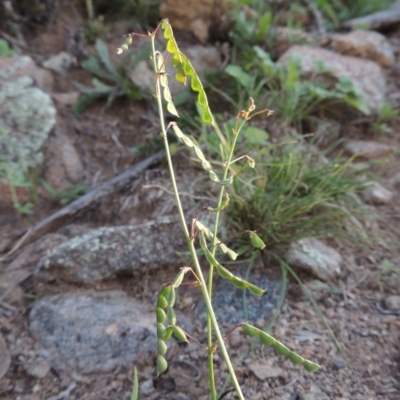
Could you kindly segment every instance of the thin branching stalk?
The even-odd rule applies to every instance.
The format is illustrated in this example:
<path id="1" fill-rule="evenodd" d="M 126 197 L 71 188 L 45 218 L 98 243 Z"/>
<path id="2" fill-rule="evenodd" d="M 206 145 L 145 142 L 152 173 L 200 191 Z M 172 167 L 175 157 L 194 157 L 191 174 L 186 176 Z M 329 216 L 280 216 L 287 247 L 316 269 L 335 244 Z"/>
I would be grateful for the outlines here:
<path id="1" fill-rule="evenodd" d="M 223 176 L 224 181 L 228 176 L 229 168 L 232 160 L 238 137 L 241 129 L 247 120 L 243 120 L 240 126 L 235 134 L 228 158 L 225 165 Z M 212 346 L 213 340 L 213 336 L 212 321 L 211 317 L 209 313 L 207 313 L 207 343 L 209 347 Z M 214 238 L 213 243 L 212 254 L 215 255 L 217 242 L 218 227 L 219 223 L 220 215 L 220 211 L 217 211 L 215 218 L 214 227 Z M 207 288 L 209 297 L 212 299 L 212 292 L 213 282 L 214 268 L 212 264 L 210 264 L 208 275 L 208 283 Z M 208 366 L 210 381 L 214 380 L 214 372 L 213 355 L 209 353 L 208 358 Z M 217 208 L 220 208 L 224 197 L 225 186 L 221 186 L 221 187 L 218 199 Z M 215 393 L 215 397 L 212 397 L 212 399 L 216 398 L 216 391 Z M 215 382 L 214 384 L 214 391 L 215 389 Z"/>
<path id="2" fill-rule="evenodd" d="M 163 137 L 170 176 L 181 225 L 183 231 L 188 245 L 195 271 L 201 283 L 200 287 L 204 300 L 207 311 L 208 319 L 210 322 L 210 328 L 214 330 L 222 355 L 226 364 L 234 386 L 240 400 L 245 400 L 243 395 L 227 350 L 214 313 L 204 277 L 199 263 L 194 245 L 194 238 L 191 238 L 186 223 L 177 186 L 171 157 L 164 119 L 162 99 L 160 94 L 161 90 L 160 80 L 158 79 L 158 73 L 156 52 L 155 45 L 155 36 L 151 34 L 152 49 L 154 69 L 156 76 L 156 96 L 161 127 L 161 136 Z M 210 382 L 211 396 L 212 400 L 217 400 L 217 393 L 215 384 L 214 373 Z M 209 342 L 209 357 L 212 361 L 212 355 L 214 348 L 212 342 Z M 224 177 L 226 178 L 229 166 L 229 162 L 227 162 L 225 170 Z M 229 161 L 232 159 L 234 145 L 232 149 Z M 223 191 L 221 191 L 220 202 L 222 202 Z M 209 275 L 212 276 L 211 270 Z"/>

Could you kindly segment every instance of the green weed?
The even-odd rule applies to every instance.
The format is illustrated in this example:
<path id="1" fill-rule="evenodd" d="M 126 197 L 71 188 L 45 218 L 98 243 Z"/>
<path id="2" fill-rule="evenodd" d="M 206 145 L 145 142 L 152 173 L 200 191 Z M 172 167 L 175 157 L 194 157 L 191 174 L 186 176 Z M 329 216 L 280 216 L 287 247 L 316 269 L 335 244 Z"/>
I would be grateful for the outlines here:
<path id="1" fill-rule="evenodd" d="M 58 202 L 62 205 L 65 205 L 75 200 L 85 194 L 87 189 L 87 185 L 81 184 L 75 186 L 71 186 L 70 188 L 62 190 L 57 190 L 48 183 L 46 181 L 42 181 L 42 183 L 48 193 Z"/>
<path id="2" fill-rule="evenodd" d="M 276 116 L 285 122 L 299 127 L 301 121 L 322 110 L 331 109 L 339 102 L 344 103 L 357 110 L 367 114 L 368 109 L 351 80 L 345 77 L 341 77 L 333 88 L 327 88 L 325 84 L 321 82 L 320 76 L 328 70 L 322 61 L 318 64 L 319 72 L 310 77 L 305 76 L 301 68 L 301 60 L 295 56 L 285 64 L 281 65 L 274 63 L 268 53 L 258 46 L 253 46 L 253 63 L 246 68 L 239 65 L 228 65 L 224 72 L 235 79 L 238 89 L 236 94 L 239 99 L 239 104 L 231 100 L 233 96 L 225 95 L 236 108 L 251 93 L 261 99 L 266 106 L 274 110 Z"/>
<path id="3" fill-rule="evenodd" d="M 9 45 L 7 41 L 3 39 L 0 39 L 0 56 L 12 56 L 17 54 Z"/>
<path id="4" fill-rule="evenodd" d="M 359 176 L 361 172 L 351 169 L 351 159 L 344 163 L 340 160 L 325 160 L 315 154 L 310 145 L 303 148 L 292 142 L 281 145 L 271 145 L 259 151 L 256 160 L 256 167 L 252 169 L 246 168 L 236 172 L 237 178 L 232 185 L 230 215 L 239 233 L 246 226 L 258 232 L 270 252 L 275 252 L 285 248 L 293 241 L 307 237 L 344 237 L 358 242 L 362 236 L 360 226 L 355 219 L 357 215 L 361 215 L 362 203 L 355 194 L 365 187 Z"/>
<path id="5" fill-rule="evenodd" d="M 97 56 L 91 56 L 82 63 L 82 67 L 93 75 L 92 83 L 93 87 L 88 87 L 78 82 L 73 83 L 79 89 L 82 94 L 75 104 L 73 110 L 77 117 L 81 114 L 99 98 L 107 97 L 107 105 L 110 105 L 116 97 L 125 96 L 133 100 L 139 100 L 142 96 L 137 86 L 129 79 L 128 74 L 129 69 L 134 65 L 137 60 L 123 60 L 120 65 L 116 67 L 113 63 L 106 45 L 101 39 L 96 39 L 96 46 Z"/>

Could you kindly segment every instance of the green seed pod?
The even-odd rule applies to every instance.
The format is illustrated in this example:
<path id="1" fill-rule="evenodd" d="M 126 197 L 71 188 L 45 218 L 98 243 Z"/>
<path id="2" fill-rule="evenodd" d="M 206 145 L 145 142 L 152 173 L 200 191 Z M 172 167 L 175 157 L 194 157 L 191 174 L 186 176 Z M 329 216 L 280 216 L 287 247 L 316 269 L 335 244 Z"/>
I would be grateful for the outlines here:
<path id="1" fill-rule="evenodd" d="M 166 330 L 165 326 L 161 323 L 157 323 L 157 337 L 161 339 L 162 338 L 164 337 Z"/>
<path id="2" fill-rule="evenodd" d="M 312 372 L 313 372 L 320 368 L 320 366 L 319 365 L 308 360 L 305 360 L 303 364 L 304 367 L 307 371 Z"/>
<path id="3" fill-rule="evenodd" d="M 128 45 L 124 44 L 121 46 L 121 48 L 123 52 L 127 50 L 128 50 Z"/>
<path id="4" fill-rule="evenodd" d="M 188 342 L 187 336 L 186 335 L 184 331 L 178 326 L 174 325 L 172 328 L 175 336 L 180 340 L 184 342 Z"/>
<path id="5" fill-rule="evenodd" d="M 173 285 L 174 288 L 176 288 L 180 286 L 183 280 L 184 276 L 186 272 L 185 268 L 184 270 L 183 268 L 177 275 L 174 280 L 172 285 Z"/>
<path id="6" fill-rule="evenodd" d="M 247 157 L 247 161 L 248 165 L 252 168 L 255 168 L 255 160 L 253 158 L 249 157 Z"/>
<path id="7" fill-rule="evenodd" d="M 159 355 L 158 357 L 157 355 L 157 369 L 156 367 L 157 376 L 158 376 L 167 370 L 168 366 L 168 364 L 166 360 L 163 356 Z"/>
<path id="8" fill-rule="evenodd" d="M 164 340 L 158 339 L 157 344 L 158 351 L 158 355 L 163 356 L 166 354 L 167 350 L 167 346 Z"/>
<path id="9" fill-rule="evenodd" d="M 252 245 L 256 248 L 262 249 L 265 248 L 266 245 L 265 244 L 258 235 L 254 232 L 250 232 L 250 237 Z"/>
<path id="10" fill-rule="evenodd" d="M 292 351 L 288 354 L 288 357 L 293 364 L 302 364 L 304 363 L 305 359 L 296 353 Z"/>
<path id="11" fill-rule="evenodd" d="M 239 278 L 235 276 L 232 276 L 231 281 L 233 285 L 241 289 L 245 289 L 247 286 L 246 282 Z"/>
<path id="12" fill-rule="evenodd" d="M 233 278 L 233 274 L 228 270 L 225 268 L 221 266 L 217 266 L 216 268 L 218 273 L 222 278 L 230 280 Z"/>
<path id="13" fill-rule="evenodd" d="M 172 327 L 168 327 L 167 329 L 166 327 L 165 333 L 162 338 L 165 341 L 169 340 L 171 338 L 173 331 Z"/>
<path id="14" fill-rule="evenodd" d="M 168 320 L 172 326 L 176 324 L 176 316 L 175 312 L 172 307 L 169 307 L 167 310 L 167 316 Z"/>
<path id="15" fill-rule="evenodd" d="M 176 297 L 175 289 L 173 288 L 172 287 L 167 298 L 168 304 L 169 307 L 173 307 L 175 303 Z"/>
<path id="16" fill-rule="evenodd" d="M 156 310 L 156 315 L 157 323 L 163 323 L 166 319 L 167 317 L 165 312 L 161 308 L 157 307 Z"/>
<path id="17" fill-rule="evenodd" d="M 167 299 L 161 294 L 160 294 L 158 298 L 157 304 L 157 308 L 166 308 L 168 305 Z"/>
<path id="18" fill-rule="evenodd" d="M 261 331 L 259 336 L 262 344 L 263 344 L 266 346 L 270 346 L 275 344 L 276 342 L 276 340 L 271 336 L 265 332 Z"/>
<path id="19" fill-rule="evenodd" d="M 131 35 L 127 35 L 126 40 L 125 38 L 125 43 L 128 47 L 132 42 L 132 37 Z"/>
<path id="20" fill-rule="evenodd" d="M 246 335 L 250 337 L 259 336 L 261 332 L 259 329 L 246 323 L 245 323 L 241 325 Z"/>
<path id="21" fill-rule="evenodd" d="M 285 346 L 281 343 L 277 341 L 273 346 L 275 350 L 278 355 L 282 355 L 287 356 L 290 352 L 290 350 Z"/>

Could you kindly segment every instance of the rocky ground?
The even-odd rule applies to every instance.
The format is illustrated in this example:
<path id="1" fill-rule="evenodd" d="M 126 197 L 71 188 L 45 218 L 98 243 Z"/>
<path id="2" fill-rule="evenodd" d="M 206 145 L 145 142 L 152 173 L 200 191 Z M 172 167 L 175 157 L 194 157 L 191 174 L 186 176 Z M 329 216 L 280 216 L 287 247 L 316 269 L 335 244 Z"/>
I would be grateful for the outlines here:
<path id="1" fill-rule="evenodd" d="M 0 181 L 0 250 L 1 254 L 0 301 L 0 397 L 7 400 L 130 399 L 134 366 L 138 367 L 142 399 L 208 399 L 207 353 L 205 349 L 194 343 L 184 344 L 171 340 L 168 354 L 170 369 L 158 379 L 154 377 L 156 341 L 154 307 L 158 293 L 163 284 L 172 280 L 179 268 L 188 262 L 169 188 L 167 170 L 161 154 L 150 160 L 145 153 L 130 151 L 133 147 L 149 144 L 159 128 L 151 102 L 118 100 L 109 108 L 99 101 L 78 119 L 72 114 L 72 107 L 79 95 L 73 81 L 90 82 L 90 76 L 80 68 L 78 60 L 84 59 L 89 48 L 83 45 L 79 10 L 64 5 L 52 23 L 37 23 L 24 40 L 6 37 L 22 53 L 10 58 L 0 57 L 0 122 L 7 135 L 7 161 L 13 166 L 13 149 L 23 149 L 27 167 L 42 166 L 41 176 L 58 192 L 81 184 L 96 190 L 54 217 L 46 220 L 63 207 L 41 185 L 37 186 L 37 201 L 32 204 L 33 213 L 17 215 L 10 184 Z M 298 267 L 305 286 L 311 292 L 338 341 L 333 340 L 331 333 L 296 281 L 289 280 L 283 306 L 272 330 L 274 337 L 304 357 L 323 365 L 320 370 L 311 374 L 235 330 L 226 340 L 246 399 L 303 400 L 394 400 L 400 398 L 399 370 L 400 324 L 400 276 L 389 267 L 399 268 L 400 178 L 399 172 L 400 122 L 391 121 L 392 135 L 369 137 L 363 133 L 362 121 L 357 126 L 349 122 L 343 147 L 349 154 L 364 153 L 364 161 L 386 160 L 375 167 L 376 181 L 364 195 L 373 213 L 379 215 L 380 240 L 368 252 L 340 240 L 331 240 L 328 244 L 313 240 L 293 244 L 288 255 L 292 266 Z M 320 47 L 290 46 L 284 33 L 280 37 L 281 64 L 292 53 L 300 54 L 307 68 L 312 68 L 314 59 L 322 59 L 335 65 L 335 73 L 349 76 L 357 82 L 370 109 L 376 111 L 386 98 L 396 108 L 400 108 L 400 29 L 392 28 L 384 35 L 372 34 L 369 41 L 352 33 L 325 37 Z M 260 300 L 244 299 L 241 291 L 227 291 L 226 282 L 216 281 L 216 310 L 225 332 L 238 322 L 247 320 L 264 330 L 277 312 L 281 287 L 280 268 L 265 256 L 253 269 L 250 279 L 268 289 Z M 198 68 L 215 70 L 223 66 L 226 53 L 203 45 L 209 40 L 213 18 L 203 1 L 193 4 L 201 18 L 189 20 L 179 28 L 191 30 L 187 44 L 194 57 L 203 54 L 194 64 Z M 179 324 L 201 343 L 205 343 L 204 308 L 198 292 L 192 286 L 180 289 L 177 313 Z M 187 215 L 195 216 L 200 205 L 213 200 L 214 190 L 193 185 L 198 173 L 184 156 L 175 160 Z M 234 399 L 225 365 L 219 355 L 215 354 L 217 381 L 224 394 L 221 398 Z M 144 89 L 153 86 L 147 79 L 146 65 L 142 63 L 132 72 L 132 80 Z M 106 36 L 110 51 L 118 46 L 125 27 Z M 169 0 L 164 2 L 163 11 L 174 22 L 174 11 L 182 7 Z M 24 203 L 31 198 L 23 186 L 16 185 L 19 202 Z M 245 276 L 247 265 L 237 265 L 237 274 Z M 129 169 L 129 176 L 111 180 Z M 22 116 L 11 114 L 20 109 L 26 110 Z M 316 257 L 301 257 L 311 251 Z M 0 148 L 6 142 L 0 135 Z"/>

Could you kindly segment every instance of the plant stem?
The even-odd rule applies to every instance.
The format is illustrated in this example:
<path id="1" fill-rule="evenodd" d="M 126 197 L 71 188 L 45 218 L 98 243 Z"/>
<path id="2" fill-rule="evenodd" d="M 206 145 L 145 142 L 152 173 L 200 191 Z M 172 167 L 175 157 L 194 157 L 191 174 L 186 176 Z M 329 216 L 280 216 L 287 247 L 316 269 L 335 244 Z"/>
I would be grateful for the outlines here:
<path id="1" fill-rule="evenodd" d="M 183 231 L 188 245 L 195 271 L 201 282 L 200 289 L 202 293 L 207 311 L 208 319 L 210 321 L 210 327 L 214 329 L 219 346 L 231 377 L 236 391 L 240 400 L 245 400 L 243 395 L 228 353 L 213 310 L 210 297 L 207 290 L 207 286 L 199 263 L 194 245 L 194 241 L 190 236 L 185 220 L 177 186 L 168 142 L 164 119 L 161 92 L 161 86 L 158 78 L 158 72 L 155 45 L 155 40 L 154 35 L 151 35 L 152 49 L 154 69 L 156 76 L 157 95 L 156 95 L 159 114 L 159 118 L 161 127 L 161 132 L 164 142 L 170 176 L 181 225 Z M 210 381 L 210 385 L 212 400 L 217 400 L 214 374 Z M 212 357 L 212 344 L 209 343 L 209 358 Z M 219 200 L 222 201 L 222 194 Z M 229 168 L 229 162 L 226 167 Z M 228 174 L 226 169 L 225 175 Z"/>
<path id="2" fill-rule="evenodd" d="M 223 179 L 226 179 L 228 174 L 230 164 L 233 157 L 234 151 L 239 133 L 245 122 L 243 121 L 235 136 L 233 141 L 228 159 L 226 163 L 223 175 Z M 211 315 L 207 312 L 207 341 L 208 347 L 212 347 L 213 337 L 212 320 Z M 220 215 L 220 211 L 218 211 L 215 216 L 214 231 L 214 236 L 213 243 L 212 254 L 215 255 L 216 250 L 218 227 Z M 212 299 L 212 292 L 214 269 L 214 267 L 211 263 L 209 267 L 208 278 L 208 283 L 207 290 L 211 301 Z M 208 366 L 210 381 L 215 377 L 214 370 L 213 358 L 212 354 L 208 354 Z M 217 206 L 218 209 L 221 206 L 225 189 L 225 186 L 221 186 Z"/>

